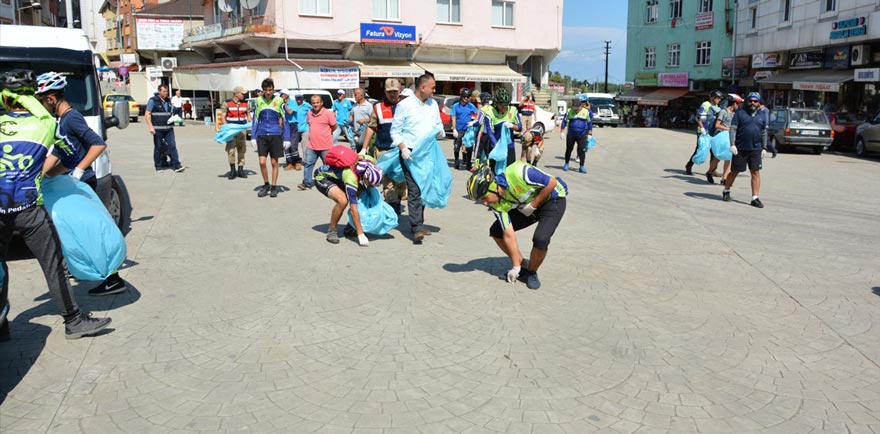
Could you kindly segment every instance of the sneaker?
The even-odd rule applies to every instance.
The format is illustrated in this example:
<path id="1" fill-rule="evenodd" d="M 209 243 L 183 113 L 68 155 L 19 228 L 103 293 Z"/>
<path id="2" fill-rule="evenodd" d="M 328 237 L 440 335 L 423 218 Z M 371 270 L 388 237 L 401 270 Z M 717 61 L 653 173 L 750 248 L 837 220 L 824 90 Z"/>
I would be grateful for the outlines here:
<path id="1" fill-rule="evenodd" d="M 81 312 L 79 314 L 69 321 L 65 322 L 66 339 L 78 339 L 82 337 L 96 334 L 108 326 L 112 322 L 110 317 L 100 319 L 92 318 L 91 313 Z"/>
<path id="2" fill-rule="evenodd" d="M 707 182 L 711 184 L 715 184 L 713 176 L 714 175 L 710 172 L 708 172 L 704 175 L 706 175 Z"/>
<path id="3" fill-rule="evenodd" d="M 525 282 L 527 287 L 530 289 L 535 290 L 540 288 L 540 282 L 536 272 L 523 270 L 518 277 L 518 280 Z"/>
<path id="4" fill-rule="evenodd" d="M 119 277 L 118 273 L 114 273 L 107 278 L 106 280 L 96 287 L 89 290 L 87 294 L 94 296 L 102 296 L 115 294 L 123 292 L 127 289 L 127 287 L 123 279 Z"/>
<path id="5" fill-rule="evenodd" d="M 298 190 L 303 191 L 308 190 L 312 187 L 302 183 L 298 185 L 297 186 Z"/>
<path id="6" fill-rule="evenodd" d="M 264 184 L 260 189 L 257 194 L 258 197 L 265 197 L 268 193 L 270 188 L 268 184 Z"/>
<path id="7" fill-rule="evenodd" d="M 272 199 L 273 198 L 277 197 L 278 191 L 277 186 L 273 186 L 270 188 L 269 195 Z"/>
<path id="8" fill-rule="evenodd" d="M 762 202 L 761 202 L 759 198 L 754 198 L 750 203 L 751 206 L 758 208 L 763 208 L 764 206 Z"/>
<path id="9" fill-rule="evenodd" d="M 302 163 L 298 162 L 294 164 L 294 168 L 296 171 L 300 171 L 304 168 L 303 167 Z"/>
<path id="10" fill-rule="evenodd" d="M 566 162 L 563 166 L 563 171 L 568 171 L 569 169 L 569 164 L 567 163 Z"/>
<path id="11" fill-rule="evenodd" d="M 348 224 L 344 227 L 343 233 L 343 237 L 357 237 L 357 233 L 355 228 Z"/>
<path id="12" fill-rule="evenodd" d="M 1 326 L 0 324 L 0 342 L 3 342 L 8 341 L 11 339 L 9 322 L 7 319 L 6 322 L 5 320 Z"/>
<path id="13" fill-rule="evenodd" d="M 732 199 L 729 191 L 723 191 L 722 194 L 722 200 L 726 202 L 730 202 Z"/>
<path id="14" fill-rule="evenodd" d="M 586 170 L 585 166 L 580 166 L 579 168 L 579 172 L 583 174 L 586 174 L 587 172 L 587 168 Z"/>
<path id="15" fill-rule="evenodd" d="M 685 174 L 688 175 L 692 175 L 692 163 L 688 163 L 685 167 Z"/>
<path id="16" fill-rule="evenodd" d="M 332 229 L 330 230 L 329 230 L 326 236 L 326 240 L 332 244 L 339 244 L 340 241 L 337 233 L 336 229 Z"/>
<path id="17" fill-rule="evenodd" d="M 295 165 L 293 164 L 287 164 L 284 168 L 285 171 L 295 170 Z"/>
<path id="18" fill-rule="evenodd" d="M 174 172 L 181 173 L 185 171 L 186 169 L 186 167 L 184 166 L 179 166 L 178 168 L 174 169 Z"/>

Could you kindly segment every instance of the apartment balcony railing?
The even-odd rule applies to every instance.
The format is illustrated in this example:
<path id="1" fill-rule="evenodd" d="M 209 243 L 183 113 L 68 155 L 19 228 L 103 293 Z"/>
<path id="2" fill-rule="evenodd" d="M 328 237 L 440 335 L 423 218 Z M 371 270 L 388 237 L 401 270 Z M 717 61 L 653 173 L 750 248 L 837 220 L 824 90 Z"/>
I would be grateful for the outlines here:
<path id="1" fill-rule="evenodd" d="M 264 33 L 275 34 L 275 28 L 274 20 L 261 16 L 255 17 L 246 17 L 227 20 L 217 23 L 194 28 L 188 31 L 184 37 L 183 43 L 192 43 L 231 36 L 239 34 L 258 33 Z"/>

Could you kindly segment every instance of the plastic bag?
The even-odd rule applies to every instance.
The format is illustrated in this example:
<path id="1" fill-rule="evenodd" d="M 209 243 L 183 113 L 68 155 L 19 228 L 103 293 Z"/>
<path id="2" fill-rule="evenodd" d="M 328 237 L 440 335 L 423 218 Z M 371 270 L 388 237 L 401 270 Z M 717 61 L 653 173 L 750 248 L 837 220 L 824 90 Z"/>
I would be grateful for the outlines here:
<path id="1" fill-rule="evenodd" d="M 730 135 L 728 131 L 724 131 L 709 138 L 710 146 L 712 152 L 717 159 L 725 161 L 732 159 L 732 154 L 730 150 Z"/>
<path id="2" fill-rule="evenodd" d="M 377 187 L 369 187 L 358 196 L 358 209 L 361 225 L 365 233 L 377 235 L 382 235 L 386 234 L 398 226 L 398 217 L 393 208 L 382 199 L 382 195 Z M 354 227 L 350 209 L 347 215 L 351 226 Z"/>
<path id="3" fill-rule="evenodd" d="M 238 124 L 233 124 L 227 123 L 220 126 L 220 131 L 215 134 L 214 140 L 219 143 L 224 144 L 234 139 L 238 134 L 247 130 L 251 128 L 252 123 Z"/>
<path id="4" fill-rule="evenodd" d="M 398 147 L 392 147 L 392 148 L 384 152 L 379 158 L 376 163 L 383 172 L 386 177 L 397 183 L 405 182 L 405 179 L 402 168 L 400 164 L 400 151 Z"/>
<path id="5" fill-rule="evenodd" d="M 436 128 L 426 136 L 414 148 L 411 160 L 406 161 L 407 166 L 421 192 L 421 200 L 423 205 L 430 208 L 445 208 L 452 189 L 453 178 L 444 154 L 437 139 L 440 129 Z"/>
<path id="6" fill-rule="evenodd" d="M 462 143 L 467 149 L 471 149 L 474 145 L 476 141 L 476 135 L 477 127 L 473 126 L 467 129 L 462 138 Z"/>
<path id="7" fill-rule="evenodd" d="M 699 165 L 703 164 L 707 159 L 709 154 L 710 144 L 710 136 L 705 134 L 701 134 L 698 138 L 698 144 L 697 149 L 692 159 L 692 163 Z"/>
<path id="8" fill-rule="evenodd" d="M 124 237 L 101 201 L 89 186 L 69 176 L 56 176 L 51 178 L 44 178 L 41 185 L 45 208 L 49 212 L 60 239 L 63 254 L 67 262 L 70 273 L 79 280 L 103 281 L 121 266 L 127 254 Z"/>
<path id="9" fill-rule="evenodd" d="M 502 125 L 499 139 L 493 149 L 489 154 L 489 159 L 495 161 L 495 175 L 503 173 L 507 165 L 508 147 L 512 146 L 509 129 Z"/>
<path id="10" fill-rule="evenodd" d="M 585 145 L 585 150 L 589 150 L 593 148 L 597 145 L 596 139 L 591 135 L 589 135 Z"/>

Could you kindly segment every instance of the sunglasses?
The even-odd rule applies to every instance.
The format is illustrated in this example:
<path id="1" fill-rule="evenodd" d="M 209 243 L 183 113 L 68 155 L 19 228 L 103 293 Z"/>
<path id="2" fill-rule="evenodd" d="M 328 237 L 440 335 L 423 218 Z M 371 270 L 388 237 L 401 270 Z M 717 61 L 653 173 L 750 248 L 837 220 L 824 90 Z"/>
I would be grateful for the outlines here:
<path id="1" fill-rule="evenodd" d="M 749 100 L 749 103 L 760 103 L 760 101 L 756 100 Z"/>

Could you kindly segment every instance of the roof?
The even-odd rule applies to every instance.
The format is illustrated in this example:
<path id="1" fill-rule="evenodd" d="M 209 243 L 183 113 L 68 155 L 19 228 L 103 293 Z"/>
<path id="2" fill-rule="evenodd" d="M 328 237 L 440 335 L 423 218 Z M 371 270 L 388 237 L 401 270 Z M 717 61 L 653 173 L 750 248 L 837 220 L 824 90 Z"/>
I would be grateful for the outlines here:
<path id="1" fill-rule="evenodd" d="M 148 5 L 138 12 L 138 15 L 159 15 L 181 17 L 204 17 L 203 11 L 202 0 L 174 0 L 169 2 L 153 5 Z"/>
<path id="2" fill-rule="evenodd" d="M 107 10 L 111 10 L 116 13 L 117 7 L 117 1 L 115 0 L 105 0 L 99 9 L 99 12 L 103 13 L 103 12 Z"/>

